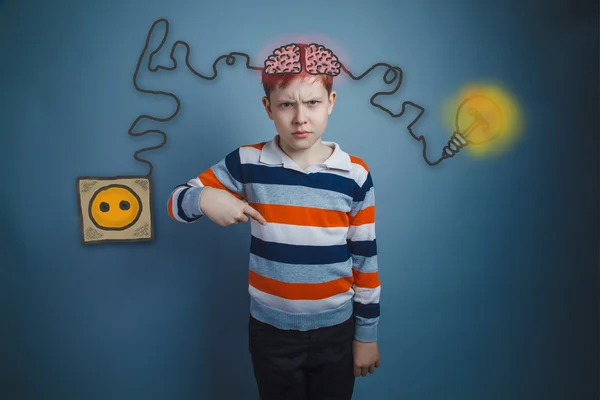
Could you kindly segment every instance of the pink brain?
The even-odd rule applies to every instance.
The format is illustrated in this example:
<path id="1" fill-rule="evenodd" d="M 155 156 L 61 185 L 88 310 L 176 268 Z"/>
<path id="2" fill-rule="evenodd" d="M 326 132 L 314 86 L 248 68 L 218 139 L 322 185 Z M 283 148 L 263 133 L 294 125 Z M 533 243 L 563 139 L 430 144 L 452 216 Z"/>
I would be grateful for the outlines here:
<path id="1" fill-rule="evenodd" d="M 290 45 L 282 46 L 275 50 L 268 58 L 265 62 L 265 71 L 267 74 L 290 73 L 299 73 L 302 69 L 303 65 L 308 73 L 315 75 L 319 74 L 338 75 L 340 71 L 341 64 L 332 51 L 321 45 L 312 44 L 305 47 L 305 59 L 301 60 L 300 46 L 291 43 Z"/>
<path id="2" fill-rule="evenodd" d="M 269 74 L 284 73 L 297 73 L 301 71 L 300 54 L 300 48 L 296 45 L 288 45 L 286 46 L 282 46 L 275 50 L 268 58 L 265 62 L 265 72 Z"/>
<path id="3" fill-rule="evenodd" d="M 332 51 L 321 45 L 312 44 L 306 47 L 306 63 L 305 63 L 307 71 L 312 74 L 319 74 L 338 75 L 340 72 L 340 63 Z"/>

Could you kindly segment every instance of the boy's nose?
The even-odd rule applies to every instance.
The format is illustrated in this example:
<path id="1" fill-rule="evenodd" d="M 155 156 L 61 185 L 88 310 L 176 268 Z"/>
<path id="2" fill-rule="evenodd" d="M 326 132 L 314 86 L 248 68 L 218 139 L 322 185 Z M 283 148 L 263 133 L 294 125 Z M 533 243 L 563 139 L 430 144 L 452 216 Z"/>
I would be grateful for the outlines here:
<path id="1" fill-rule="evenodd" d="M 304 112 L 300 106 L 296 111 L 295 116 L 295 123 L 298 124 L 304 124 L 306 121 L 306 117 Z"/>

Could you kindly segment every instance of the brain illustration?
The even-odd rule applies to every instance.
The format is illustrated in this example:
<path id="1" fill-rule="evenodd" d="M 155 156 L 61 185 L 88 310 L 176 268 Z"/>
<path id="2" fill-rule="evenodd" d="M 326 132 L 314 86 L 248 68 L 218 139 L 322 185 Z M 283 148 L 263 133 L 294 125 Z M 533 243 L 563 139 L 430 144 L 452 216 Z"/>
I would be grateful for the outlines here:
<path id="1" fill-rule="evenodd" d="M 330 49 L 328 49 L 321 45 L 312 44 L 306 47 L 306 68 L 309 73 L 314 74 L 319 74 L 338 75 L 340 72 L 340 62 Z"/>
<path id="2" fill-rule="evenodd" d="M 298 73 L 301 71 L 300 54 L 300 48 L 296 45 L 288 45 L 286 46 L 282 46 L 278 48 L 269 56 L 265 62 L 265 70 L 267 74 L 288 73 Z"/>
<path id="3" fill-rule="evenodd" d="M 330 49 L 314 43 L 305 47 L 304 58 L 300 48 L 297 44 L 291 44 L 279 47 L 269 56 L 265 62 L 265 70 L 266 74 L 298 73 L 302 71 L 303 65 L 308 73 L 315 75 L 320 74 L 324 74 L 336 76 L 340 73 L 340 62 Z"/>

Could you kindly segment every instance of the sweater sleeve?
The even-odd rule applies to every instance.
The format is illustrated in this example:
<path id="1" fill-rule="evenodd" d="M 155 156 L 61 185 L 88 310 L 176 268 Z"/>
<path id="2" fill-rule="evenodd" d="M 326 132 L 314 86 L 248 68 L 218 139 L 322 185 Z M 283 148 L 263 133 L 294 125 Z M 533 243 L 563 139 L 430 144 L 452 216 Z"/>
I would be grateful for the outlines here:
<path id="1" fill-rule="evenodd" d="M 350 217 L 350 225 L 348 235 L 348 244 L 353 264 L 354 313 L 356 323 L 355 340 L 362 342 L 377 342 L 377 331 L 380 313 L 380 306 L 379 302 L 381 289 L 378 271 L 377 250 L 375 227 L 375 198 L 374 187 L 371 174 L 367 169 L 367 174 L 363 184 L 357 187 L 354 195 Z"/>
<path id="2" fill-rule="evenodd" d="M 203 191 L 206 187 L 210 187 L 224 190 L 241 200 L 244 200 L 244 188 L 241 176 L 241 168 L 239 148 L 238 148 L 209 168 L 205 170 L 196 177 L 189 180 L 186 183 L 180 184 L 174 188 L 169 197 L 167 207 L 168 215 L 173 219 L 182 223 L 191 223 L 196 221 L 204 215 L 200 207 L 200 197 Z"/>

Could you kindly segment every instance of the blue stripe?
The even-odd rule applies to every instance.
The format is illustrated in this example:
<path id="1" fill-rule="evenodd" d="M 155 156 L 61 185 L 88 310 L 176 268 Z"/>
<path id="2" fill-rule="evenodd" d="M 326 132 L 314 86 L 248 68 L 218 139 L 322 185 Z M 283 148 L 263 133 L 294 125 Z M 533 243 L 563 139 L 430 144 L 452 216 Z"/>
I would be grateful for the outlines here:
<path id="1" fill-rule="evenodd" d="M 189 189 L 190 191 L 190 187 L 187 187 L 187 188 L 181 191 L 177 199 L 177 213 L 180 218 L 187 222 L 192 222 L 198 219 L 200 217 L 192 218 L 188 217 L 183 210 L 182 204 L 185 194 Z"/>
<path id="2" fill-rule="evenodd" d="M 354 255 L 365 257 L 371 257 L 377 254 L 377 244 L 376 239 L 369 241 L 355 241 L 347 240 L 348 248 L 349 252 Z"/>
<path id="3" fill-rule="evenodd" d="M 241 164 L 240 159 L 239 148 L 229 154 L 225 158 L 225 164 L 227 169 L 231 175 L 234 179 L 241 183 L 243 182 L 241 171 Z"/>
<path id="4" fill-rule="evenodd" d="M 380 303 L 375 303 L 365 304 L 354 301 L 354 314 L 355 316 L 369 319 L 376 318 L 380 316 Z"/>
<path id="5" fill-rule="evenodd" d="M 242 164 L 241 169 L 244 180 L 244 184 L 250 184 L 254 183 L 311 187 L 312 188 L 333 191 L 353 197 L 356 185 L 356 183 L 353 179 L 330 173 L 317 173 L 307 174 L 294 170 L 289 169 L 264 166 L 253 164 Z"/>
<path id="6" fill-rule="evenodd" d="M 191 187 L 189 184 L 185 183 L 186 184 L 179 184 L 174 187 L 172 191 L 173 192 L 177 189 L 181 188 L 182 187 L 192 188 Z"/>
<path id="7" fill-rule="evenodd" d="M 378 270 L 378 256 L 376 255 L 369 257 L 360 256 L 356 254 L 352 254 L 352 260 L 353 268 L 360 272 L 374 272 Z"/>
<path id="8" fill-rule="evenodd" d="M 290 264 L 330 264 L 344 262 L 350 258 L 347 245 L 323 246 L 307 246 L 293 245 L 269 242 L 264 241 L 252 236 L 251 241 L 250 252 L 260 257 L 273 261 Z"/>
<path id="9" fill-rule="evenodd" d="M 353 202 L 359 202 L 364 201 L 365 198 L 368 191 L 373 187 L 373 183 L 371 173 L 369 172 L 365 181 L 363 184 L 363 186 L 358 189 L 357 190 L 354 194 Z"/>
<path id="10" fill-rule="evenodd" d="M 323 265 L 297 264 L 288 264 L 272 261 L 259 257 L 254 254 L 250 254 L 249 269 L 261 275 L 278 281 L 292 283 L 319 283 L 328 281 L 342 277 L 348 277 L 352 276 L 352 262 L 351 258 L 341 263 Z"/>

